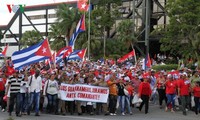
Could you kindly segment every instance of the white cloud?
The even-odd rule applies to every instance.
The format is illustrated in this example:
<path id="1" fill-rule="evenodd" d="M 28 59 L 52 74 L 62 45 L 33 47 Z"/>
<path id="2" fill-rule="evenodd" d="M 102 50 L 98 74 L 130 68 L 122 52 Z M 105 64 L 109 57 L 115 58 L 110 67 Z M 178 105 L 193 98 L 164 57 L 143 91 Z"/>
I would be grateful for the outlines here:
<path id="1" fill-rule="evenodd" d="M 76 0 L 1 0 L 0 3 L 1 3 L 0 6 L 0 16 L 1 20 L 0 21 L 0 25 L 4 25 L 8 24 L 8 23 L 14 14 L 15 13 L 9 13 L 7 6 L 7 4 L 12 4 L 16 5 L 21 4 L 25 4 L 27 6 L 34 5 L 43 4 L 52 3 L 56 2 L 54 3 L 61 2 L 74 1 L 78 1 Z"/>

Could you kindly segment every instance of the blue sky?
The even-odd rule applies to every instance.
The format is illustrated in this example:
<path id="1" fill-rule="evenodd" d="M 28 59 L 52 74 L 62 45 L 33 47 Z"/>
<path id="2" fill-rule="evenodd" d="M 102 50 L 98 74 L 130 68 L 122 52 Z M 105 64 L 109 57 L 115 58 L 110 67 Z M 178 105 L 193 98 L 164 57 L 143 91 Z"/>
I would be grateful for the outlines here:
<path id="1" fill-rule="evenodd" d="M 21 4 L 25 4 L 27 6 L 34 5 L 43 4 L 52 3 L 63 2 L 74 1 L 78 1 L 76 0 L 0 0 L 0 25 L 4 25 L 8 24 L 8 23 L 14 14 L 13 12 L 11 13 L 9 13 L 7 6 L 7 4 L 12 4 L 16 5 Z"/>

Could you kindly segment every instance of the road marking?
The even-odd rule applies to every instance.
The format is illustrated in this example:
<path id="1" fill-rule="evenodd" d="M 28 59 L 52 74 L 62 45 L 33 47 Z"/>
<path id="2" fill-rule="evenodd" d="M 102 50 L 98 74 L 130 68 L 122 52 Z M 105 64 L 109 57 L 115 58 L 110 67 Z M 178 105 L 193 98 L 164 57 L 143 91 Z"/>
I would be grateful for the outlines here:
<path id="1" fill-rule="evenodd" d="M 70 116 L 58 116 L 56 117 L 69 118 L 70 118 L 74 119 L 72 118 L 77 119 L 92 120 L 103 120 L 105 119 L 94 118 L 88 117 L 84 117 Z M 50 116 L 56 116 L 54 115 L 47 115 Z"/>

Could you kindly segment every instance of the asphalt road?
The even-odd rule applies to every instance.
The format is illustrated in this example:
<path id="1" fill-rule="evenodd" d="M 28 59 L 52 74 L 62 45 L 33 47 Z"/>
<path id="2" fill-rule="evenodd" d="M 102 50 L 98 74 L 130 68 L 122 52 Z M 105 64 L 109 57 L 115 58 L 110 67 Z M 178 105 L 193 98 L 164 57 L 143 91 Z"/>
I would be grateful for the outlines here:
<path id="1" fill-rule="evenodd" d="M 141 113 L 137 108 L 133 108 L 133 115 L 126 114 L 128 115 L 123 116 L 119 113 L 115 116 L 94 115 L 93 116 L 87 115 L 86 114 L 81 116 L 76 115 L 69 115 L 69 114 L 65 116 L 60 115 L 56 115 L 42 114 L 39 116 L 38 117 L 34 116 L 34 113 L 33 113 L 29 116 L 16 117 L 13 112 L 12 118 L 15 120 L 123 120 L 121 119 L 128 120 L 166 120 L 200 120 L 200 114 L 198 115 L 197 116 L 194 112 L 190 111 L 187 112 L 187 116 L 182 115 L 182 113 L 181 111 L 177 111 L 174 113 L 169 112 L 165 112 L 164 109 L 159 109 L 158 105 L 150 105 L 149 113 L 148 114 L 144 114 L 144 107 Z M 10 117 L 9 117 L 7 112 L 0 112 L 0 120 L 9 120 Z"/>

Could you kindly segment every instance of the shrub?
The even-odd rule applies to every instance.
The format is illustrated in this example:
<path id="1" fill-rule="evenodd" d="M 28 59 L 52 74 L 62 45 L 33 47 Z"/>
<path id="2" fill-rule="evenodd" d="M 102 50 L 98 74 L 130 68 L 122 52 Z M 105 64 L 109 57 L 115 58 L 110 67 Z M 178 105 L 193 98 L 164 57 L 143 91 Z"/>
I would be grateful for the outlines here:
<path id="1" fill-rule="evenodd" d="M 151 68 L 157 71 L 164 70 L 168 71 L 173 69 L 177 69 L 178 68 L 178 64 L 170 64 L 166 65 L 156 65 Z"/>

